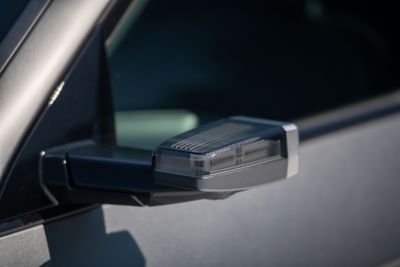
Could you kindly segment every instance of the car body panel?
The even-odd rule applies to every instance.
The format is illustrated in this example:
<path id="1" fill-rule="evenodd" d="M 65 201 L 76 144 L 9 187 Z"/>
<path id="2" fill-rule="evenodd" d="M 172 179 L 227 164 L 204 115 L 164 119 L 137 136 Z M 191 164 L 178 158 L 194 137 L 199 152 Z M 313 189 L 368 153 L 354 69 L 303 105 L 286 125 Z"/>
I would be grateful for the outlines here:
<path id="1" fill-rule="evenodd" d="M 53 266 L 66 266 L 76 264 L 95 266 L 111 264 L 145 266 L 375 266 L 395 259 L 400 254 L 399 239 L 400 210 L 398 189 L 400 185 L 399 172 L 400 147 L 397 141 L 400 134 L 400 115 L 396 114 L 313 139 L 302 144 L 300 148 L 300 173 L 293 178 L 239 194 L 222 201 L 200 201 L 160 207 L 144 208 L 107 205 L 89 212 L 45 225 Z"/>
<path id="2" fill-rule="evenodd" d="M 29 128 L 53 90 L 55 90 L 67 68 L 79 50 L 110 1 L 106 0 L 97 1 L 95 6 L 91 0 L 83 1 L 53 1 L 30 34 L 26 39 L 2 74 L 0 81 L 0 126 L 2 130 L 0 136 L 0 178 L 4 175 L 12 157 L 21 143 Z"/>
<path id="3" fill-rule="evenodd" d="M 399 193 L 400 149 L 398 140 L 400 133 L 399 97 L 399 92 L 355 108 L 343 109 L 319 117 L 298 121 L 303 139 L 300 148 L 300 173 L 291 179 L 238 194 L 222 201 L 207 200 L 150 208 L 105 205 L 68 217 L 70 211 L 55 216 L 41 225 L 43 218 L 35 218 L 33 223 L 17 218 L 12 223 L 22 221 L 13 231 L 19 231 L 0 237 L 0 265 L 30 265 L 69 266 L 73 265 L 94 266 L 122 265 L 153 266 L 294 266 L 375 266 L 399 258 Z M 112 1 L 108 0 L 93 1 L 89 0 L 71 1 L 53 0 L 15 53 L 0 77 L 0 176 L 5 177 L 32 126 L 73 62 Z M 1 234 L 5 234 L 4 229 L 9 222 L 3 222 L 0 226 Z M 13 203 L 0 203 L 7 206 Z"/>
<path id="4" fill-rule="evenodd" d="M 50 256 L 46 236 L 43 225 L 38 225 L 0 238 L 0 266 L 39 266 L 50 261 Z"/>

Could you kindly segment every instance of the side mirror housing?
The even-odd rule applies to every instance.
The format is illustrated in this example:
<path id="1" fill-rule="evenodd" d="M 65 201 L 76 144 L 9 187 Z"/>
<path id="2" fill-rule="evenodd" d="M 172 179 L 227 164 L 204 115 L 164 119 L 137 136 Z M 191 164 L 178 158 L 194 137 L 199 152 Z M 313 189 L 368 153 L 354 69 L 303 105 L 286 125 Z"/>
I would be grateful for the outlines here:
<path id="1" fill-rule="evenodd" d="M 225 198 L 235 193 L 291 176 L 297 173 L 298 165 L 298 133 L 295 125 L 282 122 L 237 116 L 210 123 L 172 138 L 163 143 L 154 151 L 150 151 L 112 146 L 106 146 L 90 141 L 69 144 L 43 151 L 40 158 L 40 165 L 42 184 L 50 198 L 57 202 L 92 203 L 112 203 L 136 205 L 153 205 L 168 204 L 199 199 L 218 199 Z"/>

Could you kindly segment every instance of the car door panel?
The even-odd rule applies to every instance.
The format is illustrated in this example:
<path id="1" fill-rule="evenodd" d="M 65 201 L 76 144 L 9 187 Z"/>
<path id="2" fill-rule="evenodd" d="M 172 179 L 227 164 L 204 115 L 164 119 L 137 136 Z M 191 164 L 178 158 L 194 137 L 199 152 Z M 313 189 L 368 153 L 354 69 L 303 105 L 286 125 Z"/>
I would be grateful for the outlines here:
<path id="1" fill-rule="evenodd" d="M 290 179 L 236 195 L 223 201 L 211 201 L 207 200 L 162 207 L 142 208 L 107 205 L 87 213 L 45 225 L 52 260 L 55 266 L 64 266 L 81 263 L 94 266 L 103 262 L 144 266 L 351 266 L 376 266 L 395 259 L 400 254 L 398 243 L 400 232 L 396 226 L 400 223 L 399 212 L 398 181 L 400 148 L 396 142 L 400 133 L 400 119 L 396 114 L 313 139 L 302 144 L 300 148 L 300 171 L 298 175 Z"/>

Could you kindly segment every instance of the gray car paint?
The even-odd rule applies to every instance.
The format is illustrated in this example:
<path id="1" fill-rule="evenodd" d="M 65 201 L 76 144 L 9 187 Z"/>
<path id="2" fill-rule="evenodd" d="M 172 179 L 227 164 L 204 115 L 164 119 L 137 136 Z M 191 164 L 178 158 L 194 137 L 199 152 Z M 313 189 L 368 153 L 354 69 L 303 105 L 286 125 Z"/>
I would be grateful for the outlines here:
<path id="1" fill-rule="evenodd" d="M 400 197 L 399 193 L 400 149 L 398 138 L 400 134 L 400 115 L 397 114 L 307 141 L 300 148 L 300 173 L 295 177 L 242 193 L 221 201 L 200 201 L 161 207 L 144 208 L 107 205 L 84 214 L 49 224 L 45 226 L 51 258 L 49 266 L 107 266 L 111 265 L 126 266 L 374 266 L 395 260 L 400 254 Z"/>
<path id="2" fill-rule="evenodd" d="M 33 30 L 24 42 L 2 74 L 0 81 L 0 134 L 0 179 L 4 176 L 7 166 L 32 122 L 50 95 L 51 91 L 55 89 L 66 69 L 99 18 L 111 0 L 54 0 L 47 9 Z"/>
<path id="3" fill-rule="evenodd" d="M 51 258 L 47 263 L 51 266 L 107 266 L 111 264 L 149 266 L 239 266 L 247 265 L 260 266 L 364 266 L 375 265 L 397 258 L 399 254 L 399 199 L 398 190 L 400 121 L 398 115 L 363 125 L 307 142 L 300 149 L 300 174 L 295 178 L 243 193 L 223 201 L 201 201 L 157 208 L 144 208 L 109 206 L 46 225 L 47 243 L 41 226 L 0 238 L 0 266 L 14 265 L 35 266 Z M 93 6 L 93 0 L 67 1 L 57 0 L 52 3 L 3 74 L 0 84 L 0 171 L 1 176 L 33 119 L 59 81 L 61 76 L 109 1 L 99 0 Z"/>
<path id="4" fill-rule="evenodd" d="M 39 266 L 49 261 L 50 259 L 50 255 L 48 247 L 45 233 L 43 225 L 39 225 L 25 230 L 14 233 L 4 237 L 0 238 L 0 266 Z"/>

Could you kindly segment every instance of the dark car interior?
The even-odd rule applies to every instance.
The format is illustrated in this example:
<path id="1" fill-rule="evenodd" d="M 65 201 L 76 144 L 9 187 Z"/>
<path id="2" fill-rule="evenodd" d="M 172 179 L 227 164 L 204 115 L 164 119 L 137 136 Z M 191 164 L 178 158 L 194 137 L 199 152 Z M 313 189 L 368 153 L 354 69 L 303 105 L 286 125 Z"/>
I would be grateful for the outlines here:
<path id="1" fill-rule="evenodd" d="M 290 0 L 280 1 L 174 1 L 150 1 L 141 15 L 111 58 L 111 70 L 116 110 L 187 108 L 199 114 L 201 120 L 235 114 L 241 114 L 285 120 L 292 120 L 369 98 L 396 89 L 399 83 L 398 75 L 400 68 L 395 2 L 365 1 Z"/>

